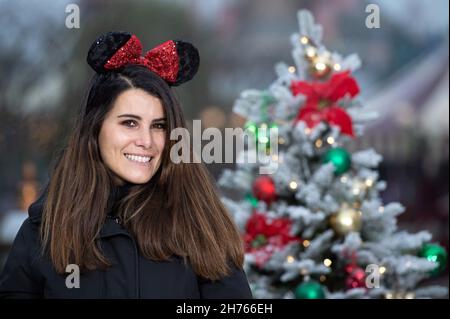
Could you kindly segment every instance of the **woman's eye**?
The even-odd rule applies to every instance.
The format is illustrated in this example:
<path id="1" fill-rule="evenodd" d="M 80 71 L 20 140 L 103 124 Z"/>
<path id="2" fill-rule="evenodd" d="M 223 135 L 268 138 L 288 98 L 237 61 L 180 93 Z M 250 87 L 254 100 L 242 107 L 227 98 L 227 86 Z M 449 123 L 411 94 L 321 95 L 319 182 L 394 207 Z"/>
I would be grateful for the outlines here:
<path id="1" fill-rule="evenodd" d="M 122 124 L 128 127 L 133 128 L 131 127 L 136 127 L 137 125 L 136 121 L 132 120 L 125 120 L 127 121 L 123 121 Z"/>
<path id="2" fill-rule="evenodd" d="M 154 128 L 163 130 L 164 129 L 166 128 L 166 124 L 164 123 L 155 123 L 153 126 Z"/>

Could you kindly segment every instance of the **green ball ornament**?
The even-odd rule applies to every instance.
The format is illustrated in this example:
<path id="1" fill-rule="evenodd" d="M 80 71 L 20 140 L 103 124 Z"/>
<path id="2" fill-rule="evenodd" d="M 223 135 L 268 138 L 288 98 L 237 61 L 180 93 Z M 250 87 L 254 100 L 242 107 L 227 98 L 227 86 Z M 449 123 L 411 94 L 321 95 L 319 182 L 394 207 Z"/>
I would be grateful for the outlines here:
<path id="1" fill-rule="evenodd" d="M 446 251 L 441 245 L 429 243 L 424 245 L 419 253 L 419 256 L 424 258 L 437 264 L 436 268 L 429 273 L 432 275 L 437 275 L 443 271 L 446 267 L 447 261 L 447 256 L 448 256 Z"/>
<path id="2" fill-rule="evenodd" d="M 245 199 L 245 200 L 249 202 L 253 208 L 256 208 L 258 205 L 258 199 L 253 196 L 250 194 L 246 194 Z"/>
<path id="3" fill-rule="evenodd" d="M 337 148 L 332 148 L 328 150 L 325 154 L 323 158 L 323 162 L 325 163 L 329 163 L 329 162 L 333 163 L 333 164 L 335 168 L 335 172 L 334 170 L 335 175 L 339 175 L 345 172 L 350 169 L 351 163 L 351 157 L 348 151 L 342 148 L 336 147 Z"/>
<path id="4" fill-rule="evenodd" d="M 294 293 L 296 298 L 299 299 L 324 299 L 325 297 L 325 293 L 323 289 L 322 285 L 315 281 L 308 281 L 300 284 L 296 287 Z"/>

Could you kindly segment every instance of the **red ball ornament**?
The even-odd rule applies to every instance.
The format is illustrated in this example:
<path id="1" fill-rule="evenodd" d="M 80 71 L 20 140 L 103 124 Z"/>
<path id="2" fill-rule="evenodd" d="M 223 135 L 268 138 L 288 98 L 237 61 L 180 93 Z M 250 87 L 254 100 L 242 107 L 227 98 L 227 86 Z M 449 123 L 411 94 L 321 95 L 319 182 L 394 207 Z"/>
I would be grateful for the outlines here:
<path id="1" fill-rule="evenodd" d="M 267 203 L 268 205 L 275 200 L 276 200 L 277 196 L 274 182 L 273 181 L 270 177 L 266 176 L 261 176 L 257 178 L 256 179 L 253 184 L 253 190 L 254 196 L 258 199 L 263 201 Z"/>
<path id="2" fill-rule="evenodd" d="M 346 278 L 345 285 L 347 289 L 360 288 L 366 288 L 366 282 L 365 284 L 366 275 L 365 271 L 361 268 L 357 266 L 353 265 L 348 265 L 346 268 L 347 274 L 348 272 L 348 277 Z"/>

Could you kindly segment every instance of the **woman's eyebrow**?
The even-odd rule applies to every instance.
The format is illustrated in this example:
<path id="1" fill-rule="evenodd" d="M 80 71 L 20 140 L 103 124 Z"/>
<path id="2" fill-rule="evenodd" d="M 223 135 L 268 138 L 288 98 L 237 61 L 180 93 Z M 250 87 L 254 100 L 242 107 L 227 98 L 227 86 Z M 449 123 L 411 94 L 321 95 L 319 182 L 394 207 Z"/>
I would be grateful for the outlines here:
<path id="1" fill-rule="evenodd" d="M 165 121 L 166 121 L 166 117 L 162 117 L 164 118 L 157 118 L 152 120 L 152 122 Z"/>
<path id="2" fill-rule="evenodd" d="M 134 118 L 140 120 L 142 119 L 140 116 L 132 114 L 122 114 L 118 116 L 118 118 L 125 117 L 129 117 Z"/>
<path id="3" fill-rule="evenodd" d="M 139 116 L 134 114 L 122 114 L 118 116 L 118 118 L 125 117 L 129 117 L 134 118 L 138 120 L 142 120 L 143 119 Z M 163 118 L 157 118 L 152 120 L 152 122 L 156 122 L 165 121 L 168 119 L 165 117 L 161 117 Z"/>

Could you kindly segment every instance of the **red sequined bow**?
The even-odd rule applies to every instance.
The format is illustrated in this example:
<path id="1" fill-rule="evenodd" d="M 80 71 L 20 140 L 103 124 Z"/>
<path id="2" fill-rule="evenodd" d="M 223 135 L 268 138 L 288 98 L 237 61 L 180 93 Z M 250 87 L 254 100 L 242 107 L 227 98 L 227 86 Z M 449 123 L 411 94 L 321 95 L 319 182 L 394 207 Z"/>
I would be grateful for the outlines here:
<path id="1" fill-rule="evenodd" d="M 142 56 L 142 45 L 139 39 L 133 34 L 130 39 L 110 58 L 104 66 L 105 69 L 114 70 L 122 67 L 128 64 L 135 64 L 144 65 L 153 72 L 157 74 L 166 81 L 173 83 L 176 81 L 179 69 L 179 60 L 175 42 L 171 40 L 165 42 L 152 49 Z"/>

